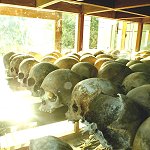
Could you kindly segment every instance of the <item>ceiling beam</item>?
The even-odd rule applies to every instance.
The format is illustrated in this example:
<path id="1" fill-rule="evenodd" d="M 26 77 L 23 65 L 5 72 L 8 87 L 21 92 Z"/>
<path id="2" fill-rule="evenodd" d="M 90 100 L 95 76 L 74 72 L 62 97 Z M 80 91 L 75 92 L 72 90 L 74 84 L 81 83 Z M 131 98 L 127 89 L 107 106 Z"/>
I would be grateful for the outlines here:
<path id="1" fill-rule="evenodd" d="M 115 19 L 119 19 L 128 18 L 141 18 L 141 16 L 133 14 L 121 12 L 117 12 L 117 10 L 115 14 Z"/>
<path id="2" fill-rule="evenodd" d="M 36 0 L 36 7 L 44 8 L 57 3 L 61 1 L 62 0 Z"/>
<path id="3" fill-rule="evenodd" d="M 150 17 L 146 17 L 141 20 L 143 21 L 141 22 L 146 23 L 150 24 Z"/>
<path id="4" fill-rule="evenodd" d="M 84 4 L 86 5 L 83 5 L 83 10 L 82 10 L 84 14 L 89 14 L 101 12 L 106 11 L 110 10 L 109 9 L 101 7 L 99 7 L 88 5 Z"/>
<path id="5" fill-rule="evenodd" d="M 56 18 L 57 14 L 53 11 L 46 11 L 39 9 L 34 9 L 36 8 L 31 9 L 30 7 L 30 9 L 26 7 L 20 6 L 17 7 L 12 5 L 4 4 L 5 5 L 0 5 L 0 15 L 18 16 L 21 17 L 37 18 L 46 19 L 56 20 Z"/>
<path id="6" fill-rule="evenodd" d="M 36 7 L 36 0 L 0 0 L 0 3 L 9 4 L 18 5 L 23 6 Z"/>
<path id="7" fill-rule="evenodd" d="M 61 2 L 54 4 L 47 7 L 45 8 L 48 9 L 57 10 L 61 11 L 70 12 L 77 13 L 81 13 L 82 11 L 82 6 L 80 5 L 73 4 Z"/>
<path id="8" fill-rule="evenodd" d="M 106 11 L 108 12 L 103 12 L 95 13 L 92 15 L 100 17 L 109 18 L 115 19 L 115 11 Z"/>
<path id="9" fill-rule="evenodd" d="M 149 6 L 150 6 L 150 1 L 148 0 L 115 0 L 115 7 L 113 8 L 125 9 L 138 7 Z"/>
<path id="10" fill-rule="evenodd" d="M 135 8 L 125 9 L 125 11 L 132 12 L 137 14 L 141 14 L 146 16 L 150 16 L 150 6 L 146 6 L 144 7 L 139 7 Z"/>

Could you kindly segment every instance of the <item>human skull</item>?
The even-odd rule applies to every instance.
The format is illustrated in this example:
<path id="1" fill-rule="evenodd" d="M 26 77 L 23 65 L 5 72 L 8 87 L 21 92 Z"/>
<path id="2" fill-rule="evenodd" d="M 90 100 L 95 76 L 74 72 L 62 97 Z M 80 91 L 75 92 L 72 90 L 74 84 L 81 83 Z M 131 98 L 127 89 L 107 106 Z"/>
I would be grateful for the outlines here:
<path id="1" fill-rule="evenodd" d="M 75 64 L 79 62 L 75 59 L 70 57 L 62 57 L 58 59 L 54 62 L 54 66 L 55 65 L 60 68 L 63 69 L 71 69 L 71 67 Z"/>
<path id="2" fill-rule="evenodd" d="M 106 79 L 92 78 L 88 79 L 86 79 L 82 81 L 79 82 L 74 88 L 72 92 L 71 100 L 71 104 L 70 104 L 68 112 L 66 114 L 66 118 L 67 116 L 68 120 L 76 121 L 82 118 L 87 111 L 88 113 L 89 107 L 88 108 L 89 104 L 97 95 L 101 94 L 106 94 L 112 96 L 116 95 L 118 92 L 114 86 L 113 86 L 111 82 Z"/>
<path id="3" fill-rule="evenodd" d="M 137 131 L 136 134 L 133 144 L 133 146 L 132 150 L 149 150 L 150 148 L 150 128 L 149 130 L 150 124 L 150 117 L 148 117 L 140 126 Z"/>
<path id="4" fill-rule="evenodd" d="M 72 71 L 68 69 L 58 69 L 48 74 L 44 80 L 41 86 L 41 87 L 44 91 L 44 93 L 41 97 L 42 101 L 42 103 L 39 109 L 42 111 L 50 112 L 50 113 L 54 111 L 55 109 L 60 107 L 64 105 L 67 106 L 70 104 L 71 96 L 72 91 L 75 85 L 81 80 L 79 75 L 78 75 Z"/>
<path id="5" fill-rule="evenodd" d="M 16 77 L 18 76 L 19 70 L 19 66 L 22 61 L 28 58 L 33 58 L 33 56 L 27 55 L 23 54 L 25 55 L 21 54 L 23 55 L 19 55 L 13 58 L 10 63 L 10 75 L 15 78 Z"/>
<path id="6" fill-rule="evenodd" d="M 127 97 L 129 98 L 136 103 L 142 107 L 143 109 L 144 110 L 148 112 L 150 115 L 150 84 L 146 84 L 141 86 L 140 86 L 133 89 L 127 93 Z"/>
<path id="7" fill-rule="evenodd" d="M 120 63 L 116 62 L 111 62 L 113 63 L 109 63 L 103 67 L 103 68 L 99 70 L 98 75 L 99 78 L 104 78 L 109 80 L 120 89 L 120 93 L 121 91 L 122 93 L 121 84 L 125 77 L 131 73 L 132 73 L 131 69 L 130 69 L 126 66 Z"/>
<path id="8" fill-rule="evenodd" d="M 32 139 L 30 142 L 30 144 L 29 149 L 32 150 L 73 150 L 71 146 L 65 142 L 56 137 L 52 136 L 46 136 L 44 137 L 39 138 L 37 139 Z"/>
<path id="9" fill-rule="evenodd" d="M 54 62 L 58 59 L 56 57 L 52 56 L 46 56 L 42 58 L 41 61 L 42 62 L 48 62 L 54 64 Z"/>
<path id="10" fill-rule="evenodd" d="M 71 70 L 76 73 L 80 75 L 82 79 L 92 78 L 93 77 L 97 77 L 98 71 L 95 66 L 87 62 L 80 62 L 76 63 L 76 64 L 72 66 Z"/>
<path id="11" fill-rule="evenodd" d="M 100 58 L 96 60 L 94 64 L 95 67 L 99 70 L 101 66 L 104 62 L 111 61 L 113 59 L 109 58 Z"/>
<path id="12" fill-rule="evenodd" d="M 26 54 L 28 54 L 32 56 L 38 61 L 40 61 L 42 57 L 42 55 L 41 54 L 36 52 L 31 51 Z"/>
<path id="13" fill-rule="evenodd" d="M 8 69 L 9 67 L 9 62 L 10 64 L 9 60 L 11 56 L 15 54 L 14 52 L 10 52 L 6 53 L 3 57 L 3 62 L 5 69 Z"/>
<path id="14" fill-rule="evenodd" d="M 131 60 L 125 65 L 129 67 L 134 64 L 138 63 L 142 63 L 142 61 L 138 60 Z"/>
<path id="15" fill-rule="evenodd" d="M 88 55 L 84 55 L 80 57 L 80 61 L 83 62 L 88 62 L 94 65 L 95 61 L 97 60 L 94 55 L 90 54 L 86 54 Z"/>
<path id="16" fill-rule="evenodd" d="M 42 63 L 35 64 L 31 69 L 29 73 L 29 76 L 27 80 L 27 89 L 31 91 L 33 97 L 34 96 L 39 97 L 41 94 L 40 87 L 45 77 L 51 72 L 59 68 L 53 65 L 53 64 L 41 62 Z"/>
<path id="17" fill-rule="evenodd" d="M 35 64 L 40 63 L 38 61 L 33 58 L 28 58 L 24 60 L 20 63 L 19 67 L 18 80 L 18 82 L 23 86 L 27 86 L 27 79 L 29 75 L 29 73 L 31 69 Z"/>
<path id="18" fill-rule="evenodd" d="M 119 59 L 114 60 L 125 65 L 130 61 L 127 59 L 121 58 L 117 58 Z"/>
<path id="19" fill-rule="evenodd" d="M 123 81 L 122 86 L 125 93 L 127 93 L 134 88 L 141 86 L 145 84 L 150 84 L 150 75 L 146 73 L 142 72 L 134 72 L 136 73 L 132 73 L 125 77 L 125 79 Z"/>
<path id="20" fill-rule="evenodd" d="M 150 65 L 143 63 L 137 63 L 135 64 L 130 66 L 129 68 L 134 72 L 144 72 L 150 74 Z"/>
<path id="21" fill-rule="evenodd" d="M 97 59 L 102 58 L 107 58 L 114 59 L 111 55 L 107 54 L 100 54 L 96 56 Z"/>

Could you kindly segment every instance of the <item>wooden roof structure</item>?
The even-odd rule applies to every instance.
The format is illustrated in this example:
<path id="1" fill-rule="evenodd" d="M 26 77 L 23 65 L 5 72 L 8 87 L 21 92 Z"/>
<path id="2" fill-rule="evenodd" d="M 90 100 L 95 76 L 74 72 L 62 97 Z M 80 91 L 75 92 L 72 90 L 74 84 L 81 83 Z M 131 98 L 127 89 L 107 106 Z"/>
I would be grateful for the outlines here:
<path id="1" fill-rule="evenodd" d="M 71 12 L 76 13 L 80 13 L 102 17 L 110 18 L 114 19 L 125 20 L 140 22 L 146 23 L 150 23 L 150 0 L 0 0 L 0 4 L 9 4 L 22 6 L 26 6 L 36 8 L 48 9 L 60 11 Z"/>

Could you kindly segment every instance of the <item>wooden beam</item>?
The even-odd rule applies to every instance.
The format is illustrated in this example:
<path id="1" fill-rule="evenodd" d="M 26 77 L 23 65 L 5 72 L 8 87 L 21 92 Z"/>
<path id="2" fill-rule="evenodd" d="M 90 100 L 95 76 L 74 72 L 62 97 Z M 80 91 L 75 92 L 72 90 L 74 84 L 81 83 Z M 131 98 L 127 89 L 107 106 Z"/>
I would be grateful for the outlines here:
<path id="1" fill-rule="evenodd" d="M 130 8 L 141 7 L 146 6 L 150 6 L 150 1 L 148 0 L 115 0 L 115 8 L 124 9 Z"/>
<path id="2" fill-rule="evenodd" d="M 142 22 L 145 23 L 150 23 L 150 17 L 146 17 L 142 19 Z"/>
<path id="3" fill-rule="evenodd" d="M 60 12 L 58 13 L 57 14 L 57 15 L 55 23 L 55 50 L 61 51 L 62 43 L 61 45 L 62 41 L 62 13 Z"/>
<path id="4" fill-rule="evenodd" d="M 136 41 L 136 45 L 135 50 L 136 52 L 140 50 L 141 41 L 142 37 L 143 23 L 139 22 L 138 25 L 137 37 Z"/>
<path id="5" fill-rule="evenodd" d="M 107 12 L 93 13 L 92 15 L 100 17 L 109 18 L 115 19 L 115 16 L 116 12 L 114 11 L 107 11 Z"/>
<path id="6" fill-rule="evenodd" d="M 141 18 L 141 16 L 134 14 L 132 14 L 124 12 L 120 12 L 116 11 L 115 18 L 116 19 L 129 18 Z"/>
<path id="7" fill-rule="evenodd" d="M 36 7 L 36 0 L 0 0 L 0 3 L 9 4 L 18 5 L 23 6 Z"/>
<path id="8" fill-rule="evenodd" d="M 148 16 L 150 16 L 150 6 L 146 6 L 144 7 L 140 7 L 128 9 L 126 9 L 124 10 L 132 13 L 139 14 L 145 16 L 143 15 Z"/>
<path id="9" fill-rule="evenodd" d="M 109 1 L 103 0 L 61 0 L 63 1 L 67 1 L 71 3 L 85 4 L 90 5 L 92 5 L 95 6 L 93 5 L 103 7 L 113 8 L 114 6 L 114 0 Z"/>
<path id="10" fill-rule="evenodd" d="M 127 26 L 127 22 L 125 20 L 123 23 L 122 33 L 121 42 L 121 49 L 122 51 L 125 47 L 125 42 L 126 34 Z"/>
<path id="11" fill-rule="evenodd" d="M 36 7 L 44 8 L 59 2 L 62 0 L 36 0 Z"/>
<path id="12" fill-rule="evenodd" d="M 108 9 L 102 7 L 102 8 L 94 6 L 88 5 L 83 5 L 83 10 L 82 10 L 84 14 L 89 14 L 103 11 L 108 10 Z"/>
<path id="13" fill-rule="evenodd" d="M 24 17 L 35 18 L 48 19 L 55 20 L 56 18 L 56 13 L 53 11 L 47 11 L 49 10 L 45 11 L 46 10 L 31 8 L 33 9 L 25 7 L 21 6 L 23 7 L 19 6 L 19 7 L 11 5 L 5 4 L 4 5 L 0 5 L 0 15 L 4 15 L 15 16 Z"/>
<path id="14" fill-rule="evenodd" d="M 58 3 L 51 5 L 45 8 L 47 9 L 56 10 L 68 12 L 79 13 L 81 13 L 82 9 L 82 6 L 80 5 L 73 4 L 61 2 L 58 2 Z"/>
<path id="15" fill-rule="evenodd" d="M 82 13 L 81 12 L 78 16 L 78 29 L 77 42 L 77 52 L 81 51 L 83 48 L 83 37 L 84 23 L 84 14 Z"/>

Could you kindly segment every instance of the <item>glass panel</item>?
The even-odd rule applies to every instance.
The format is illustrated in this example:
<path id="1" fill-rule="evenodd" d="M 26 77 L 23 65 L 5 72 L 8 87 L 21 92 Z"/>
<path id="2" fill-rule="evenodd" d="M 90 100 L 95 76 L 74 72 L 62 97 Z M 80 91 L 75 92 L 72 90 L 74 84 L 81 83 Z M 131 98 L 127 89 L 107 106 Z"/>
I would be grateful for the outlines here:
<path id="1" fill-rule="evenodd" d="M 150 24 L 144 24 L 143 26 L 142 37 L 140 49 L 143 50 L 150 50 Z"/>

